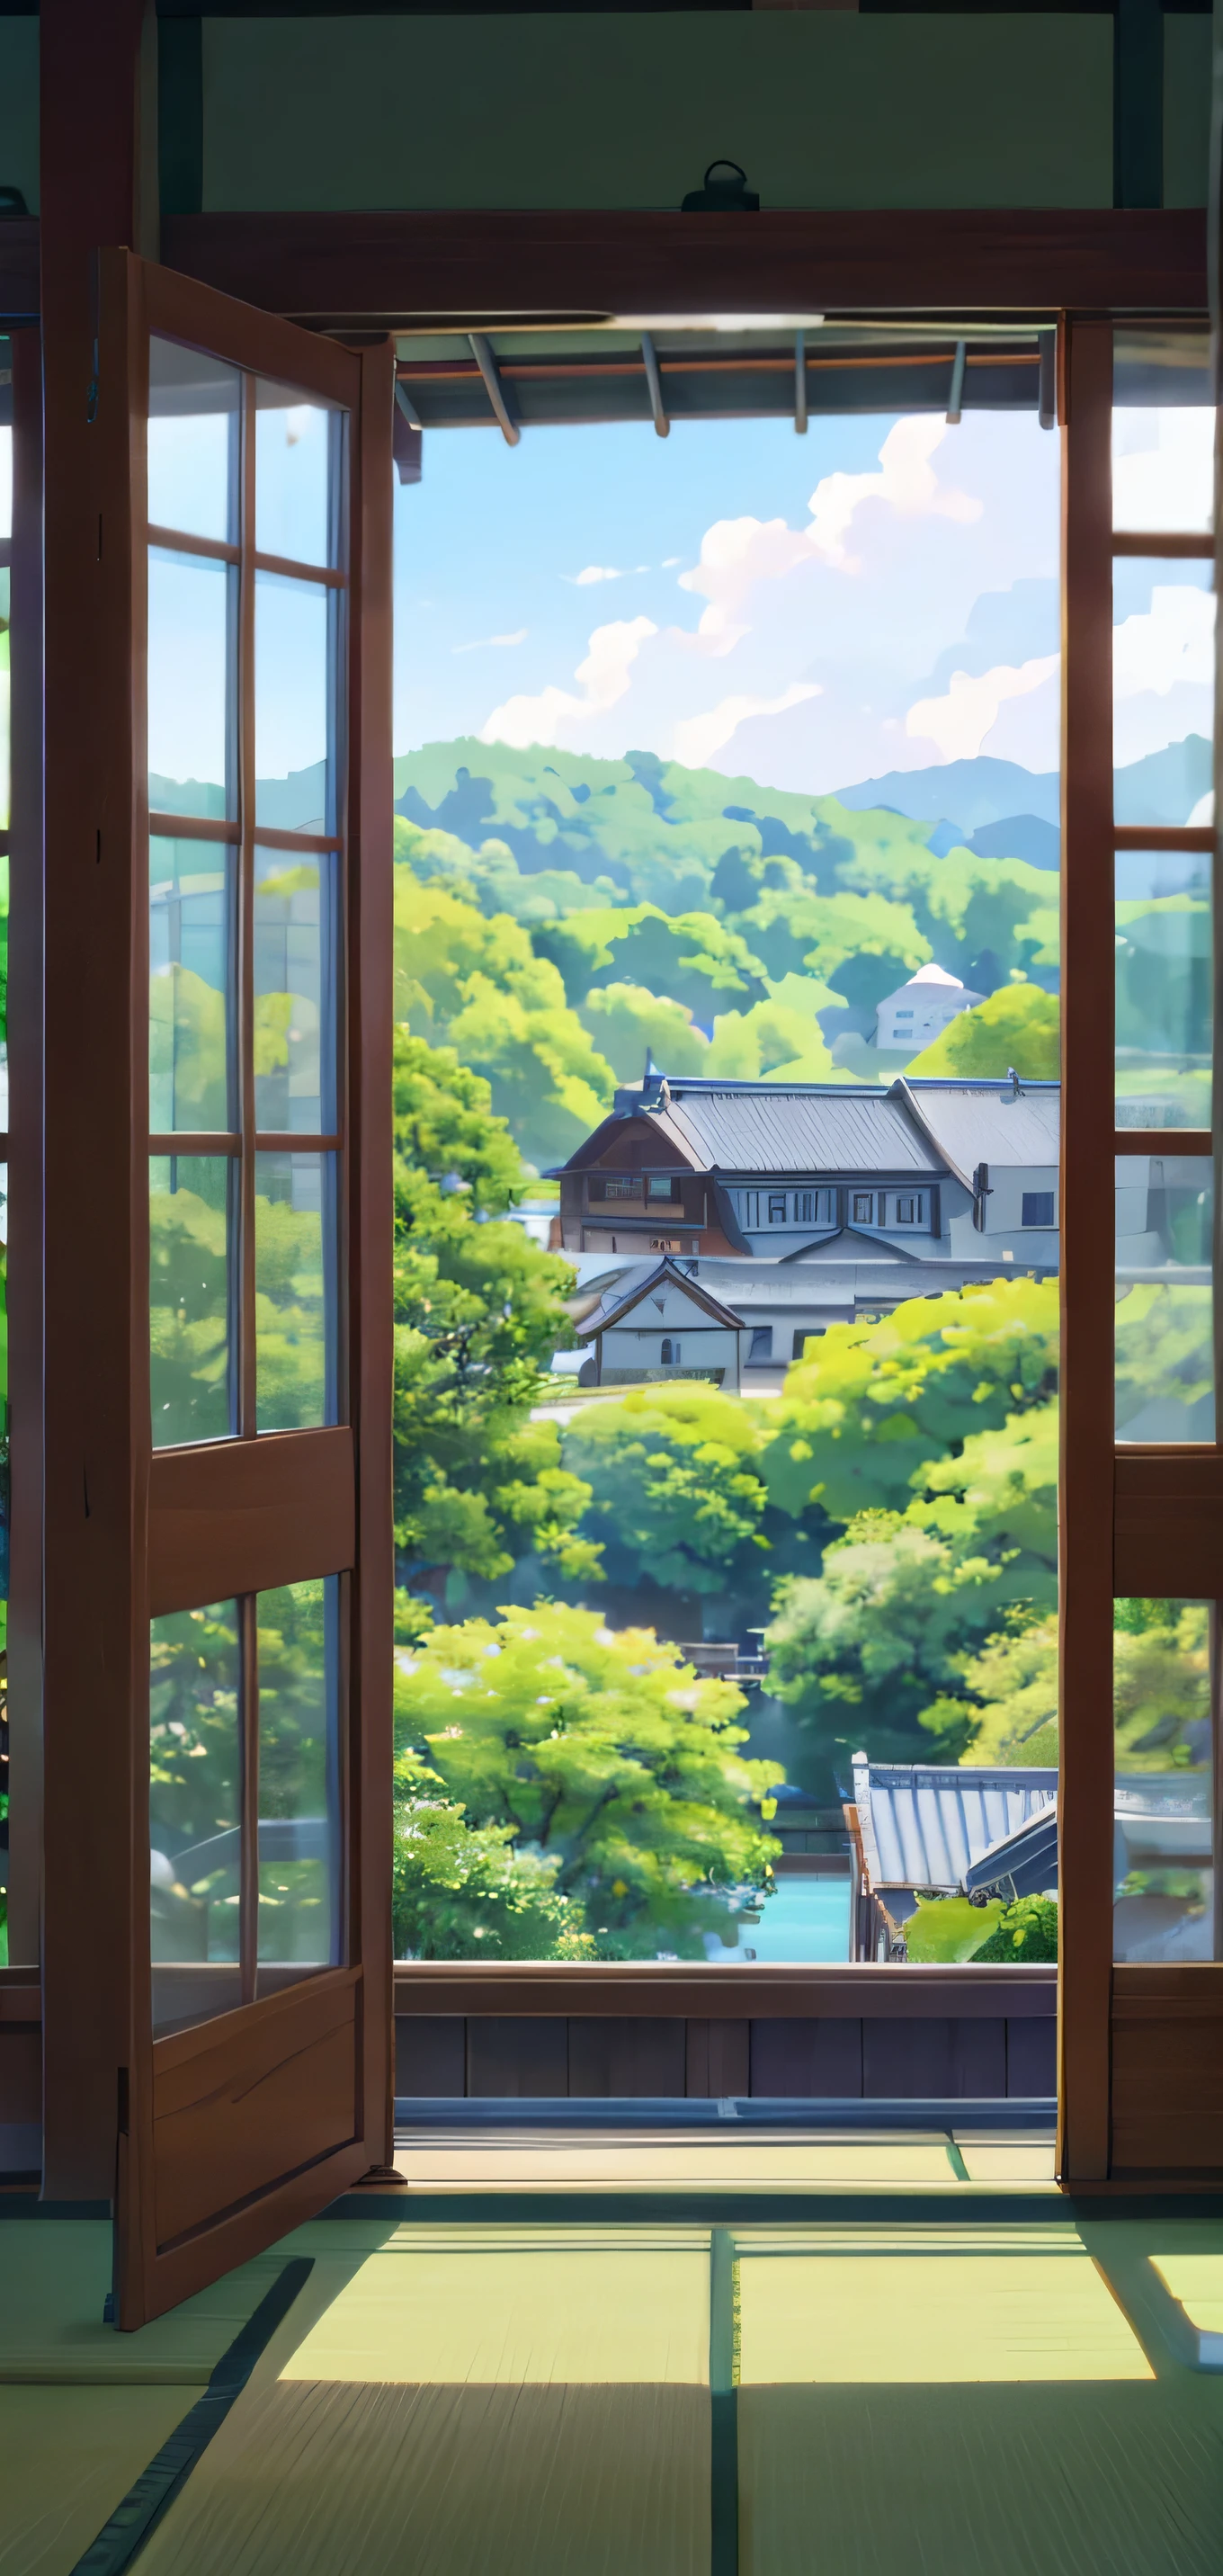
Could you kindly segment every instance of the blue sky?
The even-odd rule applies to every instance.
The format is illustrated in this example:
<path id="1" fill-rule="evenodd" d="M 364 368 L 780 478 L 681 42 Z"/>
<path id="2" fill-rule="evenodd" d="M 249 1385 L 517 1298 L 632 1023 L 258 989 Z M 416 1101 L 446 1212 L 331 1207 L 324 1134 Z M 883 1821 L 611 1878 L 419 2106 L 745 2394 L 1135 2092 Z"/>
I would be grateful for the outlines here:
<path id="1" fill-rule="evenodd" d="M 678 424 L 664 443 L 642 424 L 527 431 L 512 451 L 494 430 L 425 433 L 423 481 L 396 494 L 396 750 L 466 734 L 617 756 L 630 747 L 811 793 L 984 753 L 1047 771 L 1058 765 L 1060 680 L 1058 591 L 1059 441 L 1028 414 L 971 413 L 955 428 L 932 416 L 816 419 L 803 439 L 787 420 Z M 1122 763 L 1209 726 L 1213 608 L 1202 566 L 1127 564 L 1117 599 L 1117 758 Z M 1208 488 L 1208 414 L 1119 413 L 1115 465 L 1119 525 L 1195 524 Z"/>

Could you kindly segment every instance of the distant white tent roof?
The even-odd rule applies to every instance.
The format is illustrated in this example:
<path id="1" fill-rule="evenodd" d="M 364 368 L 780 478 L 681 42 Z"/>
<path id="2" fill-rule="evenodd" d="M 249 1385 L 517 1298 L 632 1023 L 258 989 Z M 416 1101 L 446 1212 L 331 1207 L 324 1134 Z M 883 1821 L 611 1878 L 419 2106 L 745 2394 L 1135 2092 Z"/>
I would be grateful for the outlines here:
<path id="1" fill-rule="evenodd" d="M 965 986 L 962 980 L 943 969 L 933 961 L 922 966 L 901 986 L 884 998 L 876 1007 L 879 1012 L 885 1011 L 908 993 L 929 994 L 932 987 L 948 996 L 953 994 L 961 998 L 966 1006 L 973 1007 L 985 997 Z"/>

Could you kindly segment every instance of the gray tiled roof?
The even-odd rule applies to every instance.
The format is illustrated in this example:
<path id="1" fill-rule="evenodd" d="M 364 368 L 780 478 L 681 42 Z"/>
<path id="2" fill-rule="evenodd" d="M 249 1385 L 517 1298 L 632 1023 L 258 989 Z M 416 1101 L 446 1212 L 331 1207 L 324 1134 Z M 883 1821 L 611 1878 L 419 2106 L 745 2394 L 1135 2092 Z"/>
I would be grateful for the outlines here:
<path id="1" fill-rule="evenodd" d="M 1060 1085 L 1023 1088 L 1014 1096 L 1008 1086 L 1000 1090 L 948 1084 L 927 1085 L 919 1082 L 910 1091 L 915 1114 L 955 1170 L 967 1181 L 977 1164 L 1048 1166 L 1057 1164 L 1059 1152 Z"/>
<path id="2" fill-rule="evenodd" d="M 688 1089 L 678 1080 L 671 1088 L 670 1105 L 657 1122 L 675 1133 L 699 1168 L 726 1173 L 804 1175 L 863 1170 L 934 1174 L 943 1168 L 942 1158 L 917 1127 L 900 1101 L 886 1095 L 838 1087 L 822 1092 L 755 1087 L 751 1090 Z"/>
<path id="3" fill-rule="evenodd" d="M 1055 1799 L 1057 1769 L 876 1765 L 855 1757 L 852 1773 L 866 1864 L 874 1886 L 958 1888 L 972 1863 Z"/>

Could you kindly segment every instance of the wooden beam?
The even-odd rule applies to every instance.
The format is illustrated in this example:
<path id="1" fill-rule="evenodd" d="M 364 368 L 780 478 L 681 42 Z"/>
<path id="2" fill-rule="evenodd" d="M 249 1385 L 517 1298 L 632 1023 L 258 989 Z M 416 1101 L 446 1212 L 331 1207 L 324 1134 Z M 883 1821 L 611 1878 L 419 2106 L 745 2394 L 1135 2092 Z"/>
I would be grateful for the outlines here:
<path id="1" fill-rule="evenodd" d="M 763 212 L 751 219 L 647 212 L 403 212 L 166 215 L 162 253 L 168 264 L 265 308 L 316 322 L 380 325 L 442 319 L 504 327 L 512 318 L 601 318 L 613 314 L 910 310 L 989 315 L 1051 313 L 1061 309 L 1198 312 L 1207 305 L 1206 224 L 1201 210 Z"/>

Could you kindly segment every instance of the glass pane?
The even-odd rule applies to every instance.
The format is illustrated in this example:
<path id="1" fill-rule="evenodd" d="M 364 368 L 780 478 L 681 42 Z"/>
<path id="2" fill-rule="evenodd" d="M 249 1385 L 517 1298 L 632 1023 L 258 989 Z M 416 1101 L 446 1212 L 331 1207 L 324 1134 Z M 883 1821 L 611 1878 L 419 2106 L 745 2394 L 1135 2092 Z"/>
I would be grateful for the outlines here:
<path id="1" fill-rule="evenodd" d="M 1212 526 L 1214 417 L 1210 394 L 1208 341 L 1205 333 L 1117 333 L 1114 346 L 1113 473 L 1113 521 L 1118 531 L 1205 532 Z"/>
<path id="2" fill-rule="evenodd" d="M 286 1586 L 257 1596 L 259 1712 L 259 1874 L 258 1957 L 261 1967 L 286 1964 L 325 1965 L 340 1957 L 340 1811 L 338 1765 L 338 1577 Z"/>
<path id="3" fill-rule="evenodd" d="M 150 1158 L 150 1325 L 152 1429 L 154 1448 L 226 1437 L 233 1431 L 231 1242 L 235 1231 L 230 1206 L 236 1189 L 237 1158 L 177 1155 Z"/>
<path id="4" fill-rule="evenodd" d="M 324 834 L 334 829 L 335 795 L 333 773 L 335 659 L 338 595 L 324 586 L 259 572 L 256 576 L 256 822 L 272 828 Z"/>
<path id="5" fill-rule="evenodd" d="M 233 851 L 227 845 L 154 837 L 150 844 L 150 1090 L 149 1123 L 152 1133 L 235 1128 L 228 1000 L 234 989 Z"/>
<path id="6" fill-rule="evenodd" d="M 241 1745 L 240 1658 L 237 1603 L 230 1600 L 153 1619 L 150 1634 L 150 1919 L 154 2028 L 194 2022 L 233 2006 L 239 1999 L 239 1873 L 241 1830 Z"/>
<path id="7" fill-rule="evenodd" d="M 9 540 L 12 532 L 13 447 L 13 436 L 11 423 L 0 421 L 0 543 Z"/>
<path id="8" fill-rule="evenodd" d="M 1114 805 L 1118 825 L 1208 825 L 1213 815 L 1212 759 L 1215 609 L 1210 563 L 1117 558 L 1113 570 Z"/>
<path id="9" fill-rule="evenodd" d="M 255 1245 L 256 1283 L 257 1427 L 260 1431 L 315 1426 L 336 1419 L 335 1327 L 336 1157 L 327 1153 L 261 1153 L 256 1156 Z"/>
<path id="10" fill-rule="evenodd" d="M 1212 1669 L 1217 1654 L 1216 1607 L 1203 1601 L 1125 1599 L 1114 1604 L 1114 1958 L 1119 1961 L 1209 1960 L 1220 1955 L 1214 1888 L 1212 1761 Z"/>
<path id="11" fill-rule="evenodd" d="M 299 858 L 290 852 L 255 850 L 254 947 L 255 1106 L 257 1127 L 270 1132 L 332 1133 L 335 1125 L 336 971 L 335 906 L 336 862 L 332 856 Z"/>
<path id="12" fill-rule="evenodd" d="M 339 560 L 338 541 L 340 482 L 338 467 L 342 414 L 293 388 L 258 379 L 256 387 L 256 546 L 260 552 L 303 563 L 336 566 Z"/>
<path id="13" fill-rule="evenodd" d="M 151 340 L 148 439 L 148 523 L 215 541 L 236 542 L 238 533 L 238 469 L 241 377 L 238 370 L 195 351 L 153 336 Z"/>
<path id="14" fill-rule="evenodd" d="M 232 681 L 236 666 L 233 637 L 237 595 L 236 571 L 222 562 L 152 548 L 149 555 L 148 608 L 148 739 L 149 799 L 152 810 L 220 819 L 235 811 L 234 702 Z"/>
<path id="15" fill-rule="evenodd" d="M 1212 1165 L 1206 1158 L 1138 1156 L 1116 1159 L 1116 1426 L 1118 1440 L 1151 1443 L 1214 1440 L 1212 1248 Z"/>
<path id="16" fill-rule="evenodd" d="M 1177 852 L 1122 852 L 1116 858 L 1116 1112 L 1118 1126 L 1209 1128 L 1211 1121 L 1211 948 L 1210 860 L 1207 853 Z"/>

